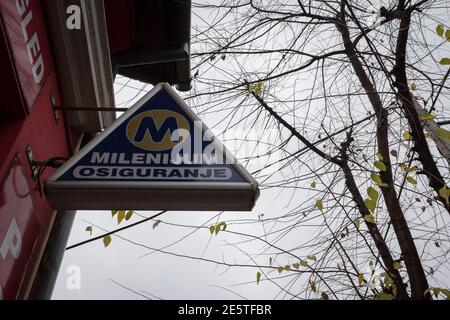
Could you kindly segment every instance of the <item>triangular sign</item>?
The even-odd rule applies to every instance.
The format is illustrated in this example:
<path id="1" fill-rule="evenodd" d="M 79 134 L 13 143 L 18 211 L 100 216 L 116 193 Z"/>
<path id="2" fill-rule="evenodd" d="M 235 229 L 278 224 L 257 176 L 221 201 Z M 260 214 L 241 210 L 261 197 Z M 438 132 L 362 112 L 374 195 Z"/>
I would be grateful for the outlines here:
<path id="1" fill-rule="evenodd" d="M 85 209 L 89 210 L 130 209 L 153 210 L 225 210 L 248 211 L 252 209 L 259 194 L 257 183 L 226 149 L 167 83 L 157 85 L 110 126 L 97 136 L 47 179 L 46 190 L 49 203 L 56 209 Z"/>

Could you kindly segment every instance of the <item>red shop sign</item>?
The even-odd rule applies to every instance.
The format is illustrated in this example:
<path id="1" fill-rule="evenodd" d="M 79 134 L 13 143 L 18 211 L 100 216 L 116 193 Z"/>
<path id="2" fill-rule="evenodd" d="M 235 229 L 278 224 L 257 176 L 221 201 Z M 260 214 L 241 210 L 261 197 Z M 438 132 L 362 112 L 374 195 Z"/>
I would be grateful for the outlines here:
<path id="1" fill-rule="evenodd" d="M 34 208 L 31 189 L 29 185 L 22 165 L 19 159 L 15 159 L 10 168 L 1 185 L 0 192 L 0 299 L 13 299 L 17 298 L 21 284 L 26 273 L 39 231 L 38 223 Z"/>
<path id="2" fill-rule="evenodd" d="M 3 20 L 14 60 L 15 66 L 21 85 L 22 93 L 24 97 L 29 111 L 30 111 L 42 87 L 49 72 L 50 50 L 40 1 L 36 0 L 0 0 L 0 10 Z"/>

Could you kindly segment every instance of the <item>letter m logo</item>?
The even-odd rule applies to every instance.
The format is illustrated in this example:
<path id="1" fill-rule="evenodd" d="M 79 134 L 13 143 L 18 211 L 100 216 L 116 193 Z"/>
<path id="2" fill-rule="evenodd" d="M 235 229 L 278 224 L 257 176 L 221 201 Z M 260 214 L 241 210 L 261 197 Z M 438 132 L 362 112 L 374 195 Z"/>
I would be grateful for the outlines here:
<path id="1" fill-rule="evenodd" d="M 150 110 L 139 114 L 132 118 L 128 124 L 126 129 L 126 133 L 129 141 L 136 146 L 147 151 L 160 151 L 172 149 L 179 141 L 172 141 L 172 135 L 175 130 L 180 129 L 184 129 L 189 131 L 189 122 L 181 114 L 167 110 Z"/>

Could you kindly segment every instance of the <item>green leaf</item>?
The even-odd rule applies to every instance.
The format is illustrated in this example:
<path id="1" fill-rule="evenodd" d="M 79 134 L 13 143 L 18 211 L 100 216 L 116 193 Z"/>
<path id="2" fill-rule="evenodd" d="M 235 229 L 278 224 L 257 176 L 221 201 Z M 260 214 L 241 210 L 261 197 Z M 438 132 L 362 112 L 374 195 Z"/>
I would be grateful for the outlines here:
<path id="1" fill-rule="evenodd" d="M 258 272 L 257 271 L 256 278 L 257 285 L 259 285 L 260 280 L 261 276 L 261 274 L 262 273 Z"/>
<path id="2" fill-rule="evenodd" d="M 406 179 L 410 184 L 416 185 L 417 183 L 417 181 L 411 176 L 407 176 Z"/>
<path id="3" fill-rule="evenodd" d="M 381 187 L 387 188 L 390 186 L 386 183 L 382 183 L 378 186 Z"/>
<path id="4" fill-rule="evenodd" d="M 376 154 L 376 158 L 377 157 L 379 161 L 383 161 L 384 158 L 380 152 L 377 152 Z"/>
<path id="5" fill-rule="evenodd" d="M 417 166 L 413 166 L 411 167 L 405 166 L 404 169 L 405 172 L 408 173 L 416 172 L 418 169 L 418 167 Z"/>
<path id="6" fill-rule="evenodd" d="M 442 65 L 450 65 L 450 58 L 442 58 L 439 63 Z"/>
<path id="7" fill-rule="evenodd" d="M 391 278 L 387 272 L 383 272 L 379 274 L 381 275 L 380 276 L 384 278 L 384 285 L 387 287 L 389 287 L 393 282 L 392 278 Z"/>
<path id="8" fill-rule="evenodd" d="M 427 288 L 424 293 L 424 295 L 431 294 L 435 294 L 433 295 L 437 298 L 440 291 L 441 290 L 438 288 Z M 436 292 L 436 290 L 439 290 L 439 291 Z"/>
<path id="9" fill-rule="evenodd" d="M 103 237 L 103 242 L 105 247 L 108 247 L 110 245 L 111 241 L 112 240 L 110 235 L 107 235 Z"/>
<path id="10" fill-rule="evenodd" d="M 302 260 L 301 262 L 300 260 L 300 266 L 305 267 L 309 266 L 308 265 L 308 262 L 306 260 Z"/>
<path id="11" fill-rule="evenodd" d="M 249 93 L 251 93 L 255 90 L 254 89 L 252 84 L 248 84 L 247 89 Z"/>
<path id="12" fill-rule="evenodd" d="M 310 186 L 312 187 L 310 188 L 316 188 L 316 183 L 317 182 L 313 181 Z"/>
<path id="13" fill-rule="evenodd" d="M 397 261 L 394 261 L 393 266 L 394 269 L 398 270 L 402 268 L 403 267 L 401 263 Z"/>
<path id="14" fill-rule="evenodd" d="M 315 204 L 316 208 L 317 208 L 321 211 L 323 211 L 323 204 L 321 200 L 317 200 Z"/>
<path id="15" fill-rule="evenodd" d="M 438 299 L 438 296 L 440 292 L 440 288 L 427 288 L 424 293 L 425 295 L 430 294 L 434 295 L 436 299 L 437 297 Z"/>
<path id="16" fill-rule="evenodd" d="M 450 29 L 448 29 L 445 33 L 445 37 L 447 41 L 450 41 Z"/>
<path id="17" fill-rule="evenodd" d="M 373 172 L 372 172 L 370 176 L 373 181 L 374 181 L 377 186 L 379 186 L 383 183 L 379 175 Z"/>
<path id="18" fill-rule="evenodd" d="M 117 213 L 119 210 L 111 210 L 112 217 L 114 217 Z"/>
<path id="19" fill-rule="evenodd" d="M 263 83 L 262 82 L 258 82 L 255 90 L 255 94 L 258 96 L 260 95 L 263 85 Z"/>
<path id="20" fill-rule="evenodd" d="M 221 222 L 218 224 L 219 228 L 222 227 L 222 230 L 225 231 L 227 227 L 227 224 L 226 223 L 222 221 L 223 222 Z M 263 214 L 260 215 L 261 217 L 265 215 Z"/>
<path id="21" fill-rule="evenodd" d="M 290 269 L 290 265 L 286 265 L 285 267 L 284 265 L 284 269 L 288 271 L 290 271 L 291 267 Z"/>
<path id="22" fill-rule="evenodd" d="M 441 288 L 434 288 L 433 293 L 436 298 L 438 298 L 438 297 L 442 290 Z"/>
<path id="23" fill-rule="evenodd" d="M 443 186 L 440 190 L 439 188 L 439 195 L 446 200 L 447 204 L 449 201 L 449 193 L 450 189 L 447 188 L 447 186 Z"/>
<path id="24" fill-rule="evenodd" d="M 280 274 L 281 274 L 281 273 L 284 269 L 284 267 L 283 266 L 279 266 L 277 269 Z"/>
<path id="25" fill-rule="evenodd" d="M 310 280 L 309 283 L 310 281 L 310 287 L 312 292 L 316 293 L 317 290 L 316 285 L 314 281 Z"/>
<path id="26" fill-rule="evenodd" d="M 395 299 L 394 295 L 382 292 L 380 293 L 375 294 L 374 299 L 375 300 L 393 300 Z"/>
<path id="27" fill-rule="evenodd" d="M 436 29 L 436 33 L 437 33 L 439 37 L 442 37 L 444 33 L 445 28 L 442 24 L 438 24 L 440 25 L 437 25 Z"/>
<path id="28" fill-rule="evenodd" d="M 450 290 L 441 288 L 441 293 L 445 295 L 446 296 L 446 300 L 450 300 Z"/>
<path id="29" fill-rule="evenodd" d="M 383 162 L 379 161 L 375 161 L 374 164 L 375 167 L 381 171 L 385 172 L 387 170 L 386 166 Z"/>
<path id="30" fill-rule="evenodd" d="M 125 217 L 125 210 L 119 210 L 117 214 L 117 219 L 119 225 L 123 220 Z"/>
<path id="31" fill-rule="evenodd" d="M 376 205 L 376 201 L 371 199 L 365 199 L 364 202 L 365 205 L 369 211 L 373 213 L 375 211 Z"/>
<path id="32" fill-rule="evenodd" d="M 215 235 L 219 235 L 217 234 L 222 230 L 226 230 L 227 226 L 228 225 L 224 222 L 221 222 L 216 225 L 211 225 L 209 229 L 211 234 L 215 233 Z M 263 214 L 259 215 L 258 214 L 258 218 L 261 218 L 259 217 L 264 215 Z"/>
<path id="33" fill-rule="evenodd" d="M 161 222 L 161 220 L 157 220 L 153 225 L 153 229 L 155 229 Z"/>
<path id="34" fill-rule="evenodd" d="M 411 140 L 412 136 L 410 132 L 408 131 L 404 131 L 403 134 L 403 139 L 406 140 Z"/>
<path id="35" fill-rule="evenodd" d="M 436 132 L 437 136 L 442 140 L 444 140 L 448 142 L 450 142 L 450 131 L 447 130 L 443 128 L 438 128 Z"/>
<path id="36" fill-rule="evenodd" d="M 421 120 L 428 121 L 432 120 L 436 118 L 436 116 L 430 113 L 424 113 L 420 115 Z"/>
<path id="37" fill-rule="evenodd" d="M 369 267 L 371 271 L 374 271 L 375 269 L 375 265 L 374 261 L 370 261 L 369 263 Z"/>
<path id="38" fill-rule="evenodd" d="M 411 83 L 410 87 L 411 87 L 412 90 L 416 90 L 417 89 L 417 85 L 415 83 Z"/>
<path id="39" fill-rule="evenodd" d="M 372 187 L 369 187 L 367 190 L 368 195 L 372 200 L 377 201 L 379 197 L 379 193 Z"/>
<path id="40" fill-rule="evenodd" d="M 359 273 L 358 276 L 358 283 L 360 287 L 364 282 L 364 275 L 361 273 Z"/>
<path id="41" fill-rule="evenodd" d="M 300 266 L 300 263 L 296 263 L 292 264 L 293 267 L 298 270 Z"/>
<path id="42" fill-rule="evenodd" d="M 87 226 L 89 227 L 86 227 L 85 231 L 88 232 L 90 232 L 90 235 L 92 235 L 92 226 Z"/>
<path id="43" fill-rule="evenodd" d="M 134 211 L 130 210 L 128 211 L 127 212 L 125 218 L 126 222 L 127 221 L 132 217 L 133 213 L 133 212 Z"/>
<path id="44" fill-rule="evenodd" d="M 269 264 L 271 267 L 273 260 L 273 259 L 271 256 L 269 259 Z"/>
<path id="45" fill-rule="evenodd" d="M 364 220 L 370 223 L 376 224 L 375 223 L 375 218 L 374 216 L 370 214 L 371 215 L 366 215 L 364 216 Z"/>
<path id="46" fill-rule="evenodd" d="M 313 261 L 316 262 L 317 260 L 316 256 L 314 255 L 308 255 L 307 257 L 308 259 Z"/>
<path id="47" fill-rule="evenodd" d="M 356 228 L 358 231 L 360 227 L 360 223 L 361 223 L 359 219 L 356 219 L 354 222 Z"/>

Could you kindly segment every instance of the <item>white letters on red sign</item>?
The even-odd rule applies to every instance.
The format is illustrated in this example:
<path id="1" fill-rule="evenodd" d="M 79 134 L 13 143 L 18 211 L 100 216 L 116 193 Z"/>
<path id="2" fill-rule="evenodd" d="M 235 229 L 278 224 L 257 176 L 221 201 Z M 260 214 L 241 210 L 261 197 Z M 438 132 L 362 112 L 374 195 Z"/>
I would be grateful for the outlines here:
<path id="1" fill-rule="evenodd" d="M 9 251 L 14 259 L 18 259 L 20 255 L 22 247 L 22 236 L 19 228 L 14 217 L 11 223 L 0 247 L 0 255 L 3 260 L 6 260 L 8 253 Z"/>
<path id="2" fill-rule="evenodd" d="M 24 39 L 27 44 L 26 47 L 34 79 L 34 81 L 38 84 L 40 83 L 44 75 L 44 70 L 45 70 L 38 37 L 37 33 L 35 32 L 30 36 L 27 28 L 33 18 L 33 14 L 31 10 L 24 16 L 25 13 L 28 8 L 29 4 L 29 0 L 16 0 L 16 5 L 17 11 L 22 18 L 21 24 L 21 28 Z"/>
<path id="3" fill-rule="evenodd" d="M 19 14 L 20 15 L 22 16 L 25 12 L 26 10 L 26 6 L 27 8 L 29 4 L 29 0 L 17 0 L 16 3 L 16 7 Z"/>

